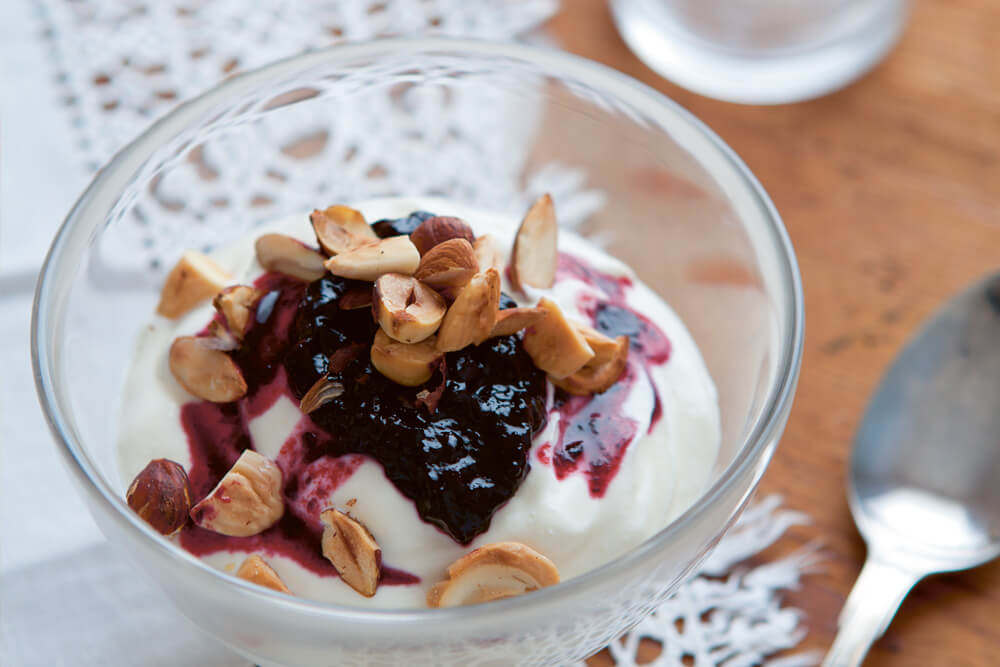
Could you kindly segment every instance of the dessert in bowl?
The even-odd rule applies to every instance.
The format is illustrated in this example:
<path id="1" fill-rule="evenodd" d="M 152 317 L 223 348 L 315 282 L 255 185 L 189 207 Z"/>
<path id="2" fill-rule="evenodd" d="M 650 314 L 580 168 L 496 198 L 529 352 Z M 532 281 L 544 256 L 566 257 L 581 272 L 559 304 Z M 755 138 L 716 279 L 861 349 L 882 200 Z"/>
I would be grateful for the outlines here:
<path id="1" fill-rule="evenodd" d="M 236 572 L 246 557 L 274 569 L 282 591 L 331 602 L 389 607 L 449 606 L 491 600 L 582 574 L 623 554 L 666 526 L 703 492 L 718 453 L 719 425 L 716 391 L 693 340 L 676 315 L 625 266 L 575 234 L 558 231 L 555 204 L 546 194 L 518 222 L 445 201 L 394 199 L 328 207 L 267 227 L 208 257 L 188 252 L 166 280 L 156 318 L 142 333 L 124 389 L 119 447 L 123 480 L 135 479 L 129 501 L 151 524 L 222 571 Z M 228 474 L 236 461 L 270 471 L 250 496 L 227 491 L 228 484 L 246 485 L 246 475 Z M 351 551 L 340 542 L 334 519 L 364 537 Z M 160 458 L 171 462 L 181 479 L 162 475 Z"/>
<path id="2" fill-rule="evenodd" d="M 353 663 L 562 663 L 592 653 L 655 607 L 707 553 L 743 506 L 765 467 L 787 416 L 798 368 L 802 333 L 801 296 L 793 255 L 779 220 L 755 180 L 715 136 L 669 101 L 613 72 L 566 55 L 513 46 L 423 41 L 353 45 L 292 59 L 230 81 L 167 116 L 109 163 L 74 209 L 50 252 L 37 297 L 33 347 L 42 401 L 101 528 L 155 578 L 175 604 L 205 630 L 261 664 Z M 494 170 L 518 142 L 528 142 L 511 174 L 525 182 L 550 161 L 588 170 L 603 202 L 576 231 L 559 231 L 551 282 L 518 272 L 519 262 L 551 252 L 543 234 L 521 244 L 546 199 L 530 209 L 498 180 L 482 195 L 483 174 L 443 158 L 455 133 L 438 131 L 446 120 L 401 103 L 379 128 L 388 143 L 425 157 L 410 180 L 388 187 L 372 169 L 343 196 L 307 192 L 284 208 L 196 215 L 167 190 L 193 169 L 238 191 L 252 168 L 273 176 L 273 121 L 284 129 L 331 113 L 350 114 L 373 91 L 396 94 L 446 90 L 443 100 L 502 99 L 515 114 L 492 107 L 491 138 L 481 170 Z M 458 220 L 470 229 L 437 245 L 475 251 L 438 282 L 421 262 L 436 254 L 399 226 L 420 211 Z M 304 212 L 312 209 L 332 219 L 363 218 L 366 241 L 357 248 L 326 248 Z M 190 512 L 151 516 L 141 498 L 148 481 L 161 478 L 189 486 Z M 227 509 L 226 478 L 277 491 L 260 502 L 247 528 Z M 129 243 L 135 222 L 180 242 L 152 266 Z M 350 273 L 359 251 L 388 242 L 406 252 L 374 274 Z M 169 299 L 177 273 L 166 273 L 186 248 L 178 269 L 212 286 L 196 299 Z M 464 574 L 498 562 L 504 584 L 494 589 Z M 309 166 L 335 175 L 350 172 L 351 151 Z M 240 372 L 230 383 L 203 382 L 222 357 Z M 288 250 L 311 252 L 305 276 L 288 276 Z M 204 168 L 220 146 L 255 149 Z M 574 202 L 554 193 L 560 218 L 573 218 Z M 270 338 L 281 350 L 281 361 L 263 364 Z M 486 234 L 498 241 L 499 251 L 474 253 Z M 277 173 L 275 187 L 294 192 L 298 183 Z M 215 429 L 235 408 L 227 438 Z M 456 459 L 437 455 L 448 448 L 471 452 Z M 149 319 L 157 304 L 175 319 Z M 415 365 L 412 345 L 428 353 Z M 513 566 L 532 577 L 508 577 Z"/>

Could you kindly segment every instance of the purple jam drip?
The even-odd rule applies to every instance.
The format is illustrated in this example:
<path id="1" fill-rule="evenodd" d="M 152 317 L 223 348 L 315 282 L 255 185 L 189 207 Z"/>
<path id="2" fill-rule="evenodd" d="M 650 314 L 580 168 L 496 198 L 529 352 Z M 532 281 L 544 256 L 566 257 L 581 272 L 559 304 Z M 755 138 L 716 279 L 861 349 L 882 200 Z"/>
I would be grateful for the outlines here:
<path id="1" fill-rule="evenodd" d="M 633 364 L 629 363 L 621 379 L 604 393 L 593 396 L 571 396 L 561 391 L 557 393 L 556 404 L 559 415 L 558 440 L 549 454 L 557 478 L 562 480 L 571 473 L 580 472 L 586 476 L 591 497 L 602 498 L 617 472 L 629 445 L 637 435 L 638 425 L 635 420 L 623 415 L 623 406 L 631 392 L 638 376 Z"/>
<path id="2" fill-rule="evenodd" d="M 286 507 L 285 514 L 276 525 L 260 534 L 248 537 L 229 537 L 189 524 L 180 533 L 180 544 L 193 555 L 202 556 L 222 551 L 262 553 L 266 555 L 287 557 L 318 576 L 338 576 L 336 569 L 322 554 L 321 540 L 323 527 L 317 516 L 322 509 L 314 498 L 325 491 L 324 499 L 360 465 L 360 461 L 324 458 L 309 465 L 302 465 L 293 458 L 279 455 L 277 463 L 282 470 L 284 481 L 283 495 Z M 189 476 L 194 498 L 206 497 L 244 450 L 251 447 L 244 400 L 235 403 L 217 404 L 206 402 L 191 402 L 184 405 L 181 412 L 182 424 L 188 436 L 192 460 Z M 418 577 L 400 569 L 384 566 L 379 585 L 410 585 L 421 581 Z M 307 486 L 312 497 L 304 503 L 302 490 Z M 286 443 L 282 453 L 290 446 Z"/>
<path id="3" fill-rule="evenodd" d="M 233 403 L 188 402 L 181 409 L 181 422 L 187 436 L 192 463 L 188 474 L 194 498 L 206 497 L 246 448 L 254 449 L 249 430 L 249 420 L 267 411 L 281 395 L 292 397 L 283 363 L 297 307 L 306 289 L 305 283 L 274 273 L 266 273 L 253 284 L 265 294 L 259 302 L 240 349 L 232 353 L 248 384 L 248 396 Z M 361 463 L 346 456 L 344 460 L 314 456 L 310 459 L 286 455 L 295 448 L 287 442 L 276 462 L 282 470 L 284 483 L 282 491 L 286 507 L 285 514 L 275 526 L 257 535 L 248 537 L 229 537 L 188 524 L 180 534 L 181 545 L 192 554 L 202 556 L 221 551 L 260 553 L 290 558 L 312 573 L 321 576 L 338 576 L 335 567 L 322 555 L 319 495 L 325 492 L 324 501 Z M 420 581 L 418 576 L 384 565 L 379 585 L 411 585 Z M 307 416 L 303 418 L 289 442 L 306 442 L 318 438 Z"/>
<path id="4" fill-rule="evenodd" d="M 594 308 L 592 314 L 595 328 L 609 336 L 614 337 L 625 335 L 630 338 L 630 354 L 634 352 L 643 358 L 645 371 L 648 375 L 650 366 L 664 364 L 669 361 L 672 350 L 671 343 L 664 333 L 647 318 L 624 305 L 605 302 L 600 302 Z M 662 401 L 655 384 L 650 376 L 650 381 L 654 394 L 654 404 L 648 432 L 652 431 L 662 417 L 663 413 Z"/>
<path id="5" fill-rule="evenodd" d="M 552 465 L 558 479 L 563 479 L 572 473 L 584 474 L 592 497 L 602 497 L 613 479 L 629 446 L 638 434 L 638 423 L 623 414 L 623 407 L 642 374 L 646 374 L 653 392 L 653 405 L 648 432 L 652 432 L 664 413 L 662 401 L 649 373 L 650 366 L 668 363 L 672 346 L 665 334 L 650 320 L 627 305 L 626 290 L 634 284 L 628 277 L 611 275 L 595 269 L 573 255 L 560 253 L 556 278 L 578 280 L 594 288 L 596 292 L 586 292 L 579 297 L 579 308 L 590 317 L 595 328 L 609 337 L 627 336 L 630 340 L 630 361 L 622 378 L 604 393 L 590 397 L 572 396 L 561 390 L 556 390 L 554 406 L 559 420 L 557 441 L 539 449 L 539 461 Z"/>
<path id="6" fill-rule="evenodd" d="M 655 384 L 651 384 L 653 391 L 654 404 L 649 427 L 648 428 L 647 433 L 651 433 L 659 422 L 663 415 L 663 409 L 662 402 Z"/>
<path id="7" fill-rule="evenodd" d="M 242 345 L 232 355 L 242 372 L 248 386 L 248 392 L 255 409 L 249 411 L 252 418 L 266 411 L 281 394 L 287 383 L 277 376 L 284 371 L 283 363 L 288 345 L 289 333 L 295 317 L 296 307 L 306 289 L 306 283 L 277 273 L 269 272 L 259 277 L 253 285 L 264 294 L 257 304 Z M 266 398 L 258 397 L 266 386 Z"/>

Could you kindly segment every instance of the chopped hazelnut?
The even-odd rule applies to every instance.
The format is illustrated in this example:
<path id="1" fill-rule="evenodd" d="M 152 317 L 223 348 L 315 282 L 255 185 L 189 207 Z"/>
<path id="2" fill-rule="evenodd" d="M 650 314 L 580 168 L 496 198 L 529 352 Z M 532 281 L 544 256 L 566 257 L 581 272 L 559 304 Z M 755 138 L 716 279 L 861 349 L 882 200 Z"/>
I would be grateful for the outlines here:
<path id="1" fill-rule="evenodd" d="M 418 386 L 430 380 L 439 359 L 444 355 L 436 348 L 437 339 L 434 335 L 418 343 L 408 344 L 393 340 L 380 328 L 376 333 L 371 350 L 371 360 L 376 369 L 387 378 L 403 386 Z"/>
<path id="2" fill-rule="evenodd" d="M 540 288 L 550 288 L 554 285 L 558 255 L 557 241 L 558 231 L 553 202 L 550 195 L 546 194 L 537 200 L 528 211 L 522 221 L 516 236 L 512 250 L 510 275 L 513 286 L 522 292 L 525 285 Z"/>
<path id="3" fill-rule="evenodd" d="M 191 394 L 204 400 L 219 403 L 224 403 L 237 400 L 245 395 L 248 389 L 246 382 L 238 366 L 226 352 L 230 348 L 228 340 L 211 336 L 183 336 L 174 340 L 169 350 L 168 361 L 171 372 L 180 385 Z"/>
<path id="4" fill-rule="evenodd" d="M 300 409 L 303 413 L 308 414 L 312 412 L 340 396 L 344 394 L 344 385 L 339 382 L 331 381 L 328 376 L 324 374 L 318 379 L 302 398 L 300 402 Z"/>
<path id="5" fill-rule="evenodd" d="M 564 378 L 550 378 L 553 384 L 574 395 L 588 395 L 604 392 L 620 379 L 626 368 L 628 356 L 630 339 L 625 335 L 612 339 L 585 325 L 574 323 L 574 327 L 579 331 L 594 352 L 594 357 L 579 370 Z"/>
<path id="6" fill-rule="evenodd" d="M 376 319 L 384 332 L 393 339 L 405 343 L 417 343 L 435 334 L 445 315 L 447 307 L 443 298 L 429 286 L 412 277 L 399 274 L 390 273 L 383 275 L 376 280 L 374 286 L 374 311 Z"/>
<path id="7" fill-rule="evenodd" d="M 377 236 L 360 212 L 354 209 L 344 206 L 335 205 L 323 210 L 314 210 L 310 216 L 310 220 L 320 246 L 327 254 L 332 255 L 352 250 L 363 245 L 378 240 Z"/>
<path id="8" fill-rule="evenodd" d="M 449 607 L 482 603 L 512 597 L 558 583 L 560 579 L 557 568 L 549 559 L 524 544 L 513 542 L 503 542 L 485 545 L 461 557 L 448 567 L 448 579 L 433 586 L 427 594 L 428 607 Z"/>
<path id="9" fill-rule="evenodd" d="M 291 593 L 271 566 L 258 555 L 252 555 L 244 560 L 236 572 L 236 576 L 261 586 L 269 588 L 282 593 Z"/>
<path id="10" fill-rule="evenodd" d="M 251 310 L 263 294 L 260 290 L 244 285 L 236 285 L 225 288 L 213 298 L 213 305 L 223 318 L 229 330 L 237 340 L 242 340 L 250 322 Z"/>
<path id="11" fill-rule="evenodd" d="M 419 266 L 420 256 L 415 246 L 404 235 L 382 239 L 336 255 L 326 260 L 325 267 L 331 274 L 346 278 L 373 282 L 385 273 L 398 273 L 411 276 Z"/>
<path id="12" fill-rule="evenodd" d="M 269 459 L 250 449 L 244 451 L 235 463 L 209 495 L 195 506 L 190 513 L 192 519 L 199 527 L 228 536 L 245 537 L 258 534 L 274 525 L 284 514 L 284 505 L 281 493 L 282 475 L 280 468 Z"/>
<path id="13" fill-rule="evenodd" d="M 472 278 L 460 291 L 445 315 L 438 332 L 438 349 L 444 352 L 459 350 L 469 345 L 478 344 L 489 338 L 497 318 L 500 295 L 500 275 L 495 269 L 490 268 Z"/>
<path id="14" fill-rule="evenodd" d="M 157 311 L 161 315 L 170 319 L 178 318 L 218 292 L 230 281 L 231 277 L 206 255 L 192 251 L 184 253 L 168 275 L 162 289 Z"/>
<path id="15" fill-rule="evenodd" d="M 277 272 L 307 282 L 311 282 L 322 278 L 326 273 L 323 256 L 316 250 L 287 235 L 272 233 L 259 236 L 255 243 L 255 248 L 258 261 L 265 270 Z"/>
<path id="16" fill-rule="evenodd" d="M 436 289 L 461 286 L 467 284 L 478 271 L 479 267 L 473 248 L 466 239 L 456 238 L 437 244 L 423 255 L 416 271 L 415 277 Z"/>
<path id="17" fill-rule="evenodd" d="M 484 271 L 489 268 L 493 268 L 502 273 L 505 268 L 505 262 L 503 252 L 495 238 L 488 234 L 477 237 L 473 247 L 480 271 Z"/>
<path id="18" fill-rule="evenodd" d="M 564 378 L 578 371 L 595 356 L 593 351 L 577 328 L 567 320 L 559 307 L 552 301 L 546 298 L 539 299 L 538 306 L 548 311 L 548 315 L 526 330 L 524 337 L 524 347 L 536 366 L 556 379 Z"/>
<path id="19" fill-rule="evenodd" d="M 371 597 L 375 595 L 382 568 L 381 549 L 367 529 L 361 524 L 349 516 L 335 509 L 327 509 L 321 513 L 320 517 L 324 525 L 322 540 L 323 555 L 332 563 L 345 583 L 364 596 Z"/>
<path id="20" fill-rule="evenodd" d="M 491 332 L 490 337 L 508 336 L 535 325 L 547 316 L 549 311 L 544 308 L 536 307 L 517 307 L 498 311 L 496 322 Z"/>

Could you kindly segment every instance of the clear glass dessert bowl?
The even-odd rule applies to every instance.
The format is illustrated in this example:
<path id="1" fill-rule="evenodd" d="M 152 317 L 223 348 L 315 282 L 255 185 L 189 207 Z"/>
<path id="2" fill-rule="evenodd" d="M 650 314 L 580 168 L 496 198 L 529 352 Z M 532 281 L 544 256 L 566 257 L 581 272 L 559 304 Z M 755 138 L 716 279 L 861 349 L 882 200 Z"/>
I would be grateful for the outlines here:
<path id="1" fill-rule="evenodd" d="M 790 410 L 801 359 L 803 320 L 801 286 L 792 247 L 776 211 L 760 185 L 736 155 L 703 124 L 665 97 L 610 69 L 560 52 L 510 45 L 448 40 L 399 40 L 343 46 L 292 58 L 231 79 L 177 109 L 132 142 L 102 169 L 69 214 L 52 245 L 38 285 L 31 331 L 38 393 L 57 440 L 92 512 L 107 537 L 159 583 L 168 599 L 201 628 L 260 665 L 393 664 L 565 664 L 597 651 L 655 608 L 697 567 L 743 508 L 770 460 Z M 723 440 L 709 487 L 689 509 L 642 545 L 605 565 L 551 588 L 488 604 L 448 609 L 386 610 L 341 606 L 278 594 L 213 569 L 149 527 L 126 505 L 115 452 L 122 386 L 136 336 L 154 312 L 164 274 L 184 249 L 210 250 L 245 235 L 260 224 L 333 203 L 385 196 L 434 196 L 518 216 L 540 191 L 552 191 L 564 223 L 626 263 L 677 312 L 695 338 L 718 390 Z"/>

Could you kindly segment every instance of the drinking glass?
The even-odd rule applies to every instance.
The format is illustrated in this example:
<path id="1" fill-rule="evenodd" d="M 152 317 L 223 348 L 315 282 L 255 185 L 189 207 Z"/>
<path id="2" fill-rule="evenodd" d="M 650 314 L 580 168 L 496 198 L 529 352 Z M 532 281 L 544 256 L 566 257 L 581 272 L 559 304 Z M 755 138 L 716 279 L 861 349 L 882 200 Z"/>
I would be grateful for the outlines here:
<path id="1" fill-rule="evenodd" d="M 907 16 L 909 0 L 612 0 L 612 8 L 618 27 L 631 49 L 649 66 L 677 84 L 700 94 L 727 101 L 751 104 L 778 104 L 818 97 L 849 84 L 879 63 L 899 38 Z"/>

